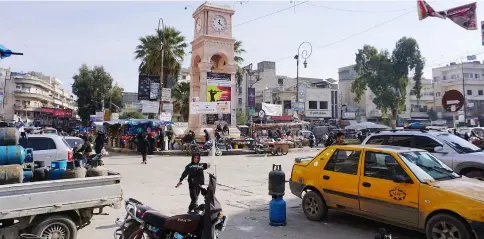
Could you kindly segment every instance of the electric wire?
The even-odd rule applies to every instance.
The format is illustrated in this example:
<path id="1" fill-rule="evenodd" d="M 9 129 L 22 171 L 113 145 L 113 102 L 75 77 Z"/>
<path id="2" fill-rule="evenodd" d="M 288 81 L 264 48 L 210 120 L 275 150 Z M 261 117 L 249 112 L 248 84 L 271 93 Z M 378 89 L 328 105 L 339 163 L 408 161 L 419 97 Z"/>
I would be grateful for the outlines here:
<path id="1" fill-rule="evenodd" d="M 239 23 L 233 26 L 234 27 L 236 27 L 253 22 L 270 16 L 286 11 L 292 9 L 297 6 L 300 5 L 304 4 L 310 1 L 308 0 L 303 2 L 302 2 L 289 6 L 291 7 L 284 8 L 279 10 L 262 16 L 255 18 L 254 18 L 250 20 Z"/>
<path id="2" fill-rule="evenodd" d="M 412 8 L 401 9 L 395 10 L 374 11 L 364 10 L 360 10 L 346 9 L 330 7 L 324 6 L 316 5 L 312 3 L 306 3 L 306 4 L 314 7 L 321 8 L 329 10 L 346 12 L 363 13 L 389 13 L 406 11 L 412 9 Z"/>

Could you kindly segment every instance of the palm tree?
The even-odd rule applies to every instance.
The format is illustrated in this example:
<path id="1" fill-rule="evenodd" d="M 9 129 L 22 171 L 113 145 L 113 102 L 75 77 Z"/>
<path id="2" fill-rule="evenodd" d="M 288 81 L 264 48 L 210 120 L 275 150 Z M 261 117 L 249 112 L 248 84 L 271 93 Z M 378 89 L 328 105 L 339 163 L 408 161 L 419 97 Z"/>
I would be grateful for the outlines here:
<path id="1" fill-rule="evenodd" d="M 182 116 L 184 120 L 188 120 L 189 114 L 190 91 L 190 84 L 186 82 L 181 82 L 176 84 L 176 86 L 172 89 L 173 107 L 174 112 Z"/>
<path id="2" fill-rule="evenodd" d="M 240 41 L 236 40 L 234 44 L 234 51 L 235 55 L 234 60 L 237 64 L 238 65 L 242 63 L 243 63 L 244 59 L 240 56 L 244 53 L 246 53 L 246 50 L 242 48 L 242 41 Z"/>
<path id="3" fill-rule="evenodd" d="M 163 85 L 166 86 L 168 76 L 178 76 L 185 54 L 185 49 L 187 45 L 185 42 L 185 37 L 181 35 L 181 32 L 172 27 L 167 27 L 162 30 L 156 30 L 155 34 L 144 36 L 139 38 L 140 44 L 136 47 L 135 54 L 135 59 L 140 59 L 141 63 L 139 66 L 139 73 L 141 74 L 160 75 L 161 67 L 161 44 L 162 42 L 164 47 L 163 64 Z"/>

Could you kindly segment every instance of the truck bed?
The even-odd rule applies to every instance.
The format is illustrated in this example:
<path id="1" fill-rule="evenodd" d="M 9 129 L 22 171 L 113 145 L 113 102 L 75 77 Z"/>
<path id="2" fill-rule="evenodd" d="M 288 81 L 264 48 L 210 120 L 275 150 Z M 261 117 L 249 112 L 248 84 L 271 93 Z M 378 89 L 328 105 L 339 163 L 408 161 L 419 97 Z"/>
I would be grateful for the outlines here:
<path id="1" fill-rule="evenodd" d="M 121 175 L 113 175 L 115 176 L 92 177 L 86 178 L 68 179 L 27 183 L 4 185 L 0 186 L 0 220 L 30 216 L 41 214 L 95 207 L 112 206 L 116 208 L 120 206 L 122 200 Z"/>

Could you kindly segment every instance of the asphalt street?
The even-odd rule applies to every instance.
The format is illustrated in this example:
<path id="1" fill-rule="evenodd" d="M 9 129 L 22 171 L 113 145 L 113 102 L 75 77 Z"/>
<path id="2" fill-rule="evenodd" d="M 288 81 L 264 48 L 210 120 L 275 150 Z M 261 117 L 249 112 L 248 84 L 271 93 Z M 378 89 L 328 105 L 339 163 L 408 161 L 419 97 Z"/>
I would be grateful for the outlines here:
<path id="1" fill-rule="evenodd" d="M 225 213 L 229 218 L 226 230 L 221 234 L 221 238 L 241 239 L 252 238 L 288 238 L 292 239 L 303 238 L 360 239 L 366 238 L 373 239 L 378 229 L 384 227 L 400 239 L 421 239 L 426 238 L 421 234 L 337 212 L 331 212 L 326 220 L 319 222 L 314 222 L 307 220 L 301 208 L 301 200 L 291 194 L 286 183 L 287 221 L 287 227 L 273 227 L 269 225 L 268 212 L 268 204 L 271 198 L 268 194 L 268 174 L 274 164 L 281 164 L 289 179 L 294 157 L 315 155 L 317 151 L 289 153 L 285 156 L 270 156 L 250 155 L 211 157 L 202 158 L 203 161 L 212 163 L 212 170 L 216 172 L 219 184 L 216 193 L 217 197 L 222 204 Z M 114 171 L 121 173 L 124 196 L 135 198 L 167 215 L 181 214 L 186 212 L 189 201 L 188 187 L 186 183 L 176 190 L 175 186 L 185 165 L 190 161 L 190 157 L 170 156 L 148 156 L 148 165 L 141 164 L 141 156 L 116 156 L 105 157 L 105 166 Z M 114 222 L 116 218 L 124 212 L 124 208 L 104 210 L 108 215 L 95 216 L 91 224 L 78 232 L 78 239 L 107 238 L 113 238 L 113 233 L 116 226 Z"/>

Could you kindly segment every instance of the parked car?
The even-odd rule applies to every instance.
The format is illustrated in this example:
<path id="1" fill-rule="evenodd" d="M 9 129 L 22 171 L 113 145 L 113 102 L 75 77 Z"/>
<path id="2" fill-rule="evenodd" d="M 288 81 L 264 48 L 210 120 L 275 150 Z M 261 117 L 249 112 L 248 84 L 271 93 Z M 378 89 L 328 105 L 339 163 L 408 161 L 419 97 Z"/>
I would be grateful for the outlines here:
<path id="1" fill-rule="evenodd" d="M 384 131 L 370 135 L 363 141 L 362 145 L 389 145 L 422 149 L 431 153 L 442 161 L 456 172 L 471 178 L 476 178 L 480 180 L 484 180 L 484 153 L 482 149 L 463 139 L 448 132 L 440 131 L 412 130 L 414 131 Z"/>
<path id="2" fill-rule="evenodd" d="M 289 183 L 291 192 L 302 199 L 302 208 L 307 218 L 311 220 L 321 220 L 328 214 L 328 208 L 418 231 L 425 233 L 429 239 L 446 238 L 473 239 L 482 239 L 484 234 L 484 219 L 483 215 L 484 201 L 484 184 L 478 180 L 460 176 L 430 153 L 424 150 L 394 146 L 336 145 L 325 148 L 315 157 L 308 160 L 297 158 L 293 166 Z"/>
<path id="3" fill-rule="evenodd" d="M 40 134 L 38 135 L 28 135 L 28 137 L 20 138 L 19 142 L 22 147 L 27 148 L 33 148 L 34 159 L 37 161 L 44 161 L 46 165 L 50 165 L 52 161 L 66 159 L 71 162 L 73 155 L 73 153 L 71 148 L 64 138 L 60 136 L 51 134 Z"/>
<path id="4" fill-rule="evenodd" d="M 67 142 L 71 149 L 75 149 L 78 145 L 82 145 L 84 144 L 84 140 L 82 138 L 70 136 L 65 136 L 64 139 Z"/>

